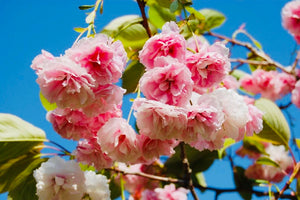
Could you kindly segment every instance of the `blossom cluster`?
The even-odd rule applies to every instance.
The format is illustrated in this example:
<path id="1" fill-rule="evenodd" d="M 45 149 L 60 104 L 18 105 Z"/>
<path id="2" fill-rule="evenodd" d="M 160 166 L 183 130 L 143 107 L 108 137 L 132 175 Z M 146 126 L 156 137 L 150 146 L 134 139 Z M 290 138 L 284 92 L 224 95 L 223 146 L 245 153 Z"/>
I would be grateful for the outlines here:
<path id="1" fill-rule="evenodd" d="M 245 175 L 250 179 L 258 179 L 265 180 L 271 182 L 281 182 L 286 175 L 293 171 L 293 166 L 294 164 L 292 158 L 288 155 L 288 151 L 286 151 L 284 145 L 276 146 L 269 143 L 263 143 L 263 144 L 265 151 L 264 153 L 258 152 L 251 150 L 243 148 L 243 147 L 237 151 L 237 154 L 243 157 L 248 154 L 249 158 L 253 158 L 255 162 L 245 170 Z M 264 164 L 257 162 L 256 161 L 264 157 L 266 157 L 277 164 L 279 166 L 275 166 L 270 164 Z"/>
<path id="2" fill-rule="evenodd" d="M 48 52 L 44 51 L 33 60 L 32 67 L 38 76 L 37 81 L 40 87 L 42 95 L 51 103 L 56 103 L 57 109 L 47 112 L 47 119 L 52 123 L 53 127 L 62 137 L 78 141 L 77 147 L 73 154 L 78 162 L 92 166 L 97 170 L 110 167 L 116 162 L 121 162 L 127 164 L 150 164 L 157 160 L 162 155 L 170 156 L 175 152 L 174 148 L 180 142 L 184 142 L 201 151 L 205 149 L 214 150 L 222 148 L 225 140 L 229 138 L 239 141 L 243 139 L 245 135 L 250 136 L 262 130 L 262 112 L 253 105 L 254 101 L 240 95 L 235 91 L 240 85 L 229 73 L 230 69 L 229 51 L 222 42 L 217 42 L 211 45 L 204 41 L 194 38 L 187 40 L 179 33 L 179 28 L 175 22 L 167 22 L 163 27 L 161 33 L 150 38 L 139 53 L 140 62 L 144 65 L 146 70 L 139 83 L 139 88 L 145 98 L 136 98 L 133 103 L 134 112 L 138 133 L 122 116 L 122 101 L 125 90 L 116 84 L 121 77 L 126 65 L 127 56 L 121 42 L 115 41 L 103 34 L 98 34 L 94 37 L 83 38 L 59 57 L 55 57 Z M 187 191 L 182 189 L 176 189 L 174 185 L 170 185 L 162 189 L 147 189 L 142 192 L 147 200 L 149 195 L 156 199 L 165 199 L 164 195 L 169 192 L 176 196 L 172 199 L 185 199 Z M 58 195 L 63 179 L 58 175 L 51 181 L 52 195 Z M 35 175 L 39 185 L 48 184 L 41 175 Z M 41 171 L 50 169 L 51 161 L 40 168 Z M 81 191 L 80 186 L 75 184 L 71 186 Z M 42 195 L 43 186 L 37 193 Z"/>
<path id="3" fill-rule="evenodd" d="M 173 22 L 169 22 L 164 25 L 161 33 L 149 39 L 139 53 L 140 61 L 146 67 L 146 71 L 140 80 L 140 89 L 146 98 L 139 98 L 135 100 L 134 105 L 136 120 L 140 135 L 145 135 L 151 139 L 184 141 L 200 151 L 206 149 L 213 150 L 222 148 L 225 138 L 232 138 L 237 141 L 242 140 L 245 134 L 251 136 L 254 132 L 259 133 L 262 128 L 262 112 L 251 104 L 249 104 L 234 90 L 238 87 L 236 81 L 231 81 L 232 77 L 228 75 L 230 68 L 229 51 L 224 44 L 217 42 L 211 45 L 196 38 L 192 38 L 187 41 L 180 35 L 178 26 Z M 222 86 L 223 81 L 227 83 L 226 86 Z"/>
<path id="4" fill-rule="evenodd" d="M 300 43 L 300 1 L 298 0 L 295 0 L 288 2 L 283 8 L 281 13 L 282 17 L 282 23 L 283 27 L 289 31 L 289 32 L 294 38 L 299 45 Z"/>
<path id="5" fill-rule="evenodd" d="M 39 199 L 74 200 L 81 200 L 85 196 L 91 199 L 96 200 L 110 200 L 110 192 L 107 178 L 103 175 L 97 174 L 93 171 L 87 171 L 83 172 L 80 168 L 77 162 L 73 160 L 67 161 L 59 157 L 52 157 L 46 162 L 42 163 L 41 167 L 34 171 L 34 176 L 37 182 L 37 194 L 39 197 Z"/>

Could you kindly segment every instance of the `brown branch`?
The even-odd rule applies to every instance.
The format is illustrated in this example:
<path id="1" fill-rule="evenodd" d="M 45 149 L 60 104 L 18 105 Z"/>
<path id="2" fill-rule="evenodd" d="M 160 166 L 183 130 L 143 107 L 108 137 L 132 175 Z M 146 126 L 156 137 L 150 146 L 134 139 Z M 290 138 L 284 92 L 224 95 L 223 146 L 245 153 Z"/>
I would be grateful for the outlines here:
<path id="1" fill-rule="evenodd" d="M 278 196 L 275 196 L 275 200 L 280 199 L 278 198 L 282 197 L 283 193 L 290 187 L 290 185 L 295 178 L 298 174 L 300 169 L 300 162 L 298 163 L 297 163 L 292 174 L 289 179 L 279 193 Z"/>
<path id="2" fill-rule="evenodd" d="M 271 64 L 266 61 L 265 61 L 249 60 L 237 58 L 238 59 L 230 59 L 230 62 L 236 62 L 244 64 L 260 65 L 265 65 L 263 66 L 269 65 Z"/>
<path id="3" fill-rule="evenodd" d="M 265 192 L 254 190 L 249 191 L 249 190 L 235 188 L 229 189 L 222 189 L 211 187 L 204 187 L 198 184 L 194 184 L 194 188 L 195 187 L 201 190 L 207 190 L 216 192 L 216 194 L 221 195 L 219 194 L 225 193 L 242 192 L 250 192 L 255 195 L 259 197 L 265 196 L 269 196 L 269 192 Z M 288 194 L 283 194 L 279 197 L 284 198 L 293 200 L 297 200 L 297 199 L 296 195 Z M 278 197 L 279 195 L 279 192 L 275 192 L 273 193 L 275 197 Z"/>
<path id="4" fill-rule="evenodd" d="M 123 171 L 119 169 L 114 167 L 115 168 L 109 168 L 108 170 L 116 172 L 121 173 L 124 175 L 135 175 L 147 178 L 154 180 L 163 181 L 163 182 L 176 183 L 182 183 L 185 181 L 178 179 L 169 177 L 165 177 L 149 174 L 142 172 L 129 172 Z"/>
<path id="5" fill-rule="evenodd" d="M 182 142 L 180 143 L 181 153 L 181 159 L 183 164 L 184 172 L 184 183 L 185 187 L 190 189 L 191 192 L 194 199 L 197 200 L 198 200 L 198 197 L 195 191 L 193 183 L 191 178 L 192 170 L 191 170 L 189 162 L 186 155 L 184 144 L 184 142 Z"/>
<path id="6" fill-rule="evenodd" d="M 264 52 L 260 51 L 252 46 L 250 43 L 242 42 L 238 40 L 230 38 L 225 36 L 210 32 L 208 32 L 208 35 L 210 35 L 214 37 L 225 40 L 233 44 L 234 44 L 245 47 L 246 48 L 250 51 L 257 56 L 258 56 L 261 58 L 270 65 L 274 65 L 277 68 L 281 70 L 286 73 L 291 74 L 292 74 L 290 71 L 286 70 L 286 68 L 284 66 L 277 62 L 273 60 L 267 55 Z"/>
<path id="7" fill-rule="evenodd" d="M 138 5 L 142 15 L 143 20 L 142 24 L 146 31 L 149 38 L 152 36 L 151 31 L 149 27 L 148 21 L 146 16 L 145 9 L 146 4 L 144 0 L 137 0 Z"/>
<path id="8" fill-rule="evenodd" d="M 186 182 L 183 180 L 174 178 L 158 176 L 141 172 L 126 172 L 114 167 L 106 169 L 114 172 L 121 173 L 124 175 L 135 175 L 151 179 L 165 182 L 174 183 L 184 184 Z M 196 183 L 193 183 L 193 188 L 197 188 L 201 190 L 207 190 L 216 192 L 216 194 L 221 195 L 219 194 L 226 193 L 241 192 L 245 191 L 246 192 L 250 192 L 254 194 L 259 197 L 263 196 L 267 196 L 270 194 L 267 192 L 258 191 L 254 190 L 248 191 L 249 190 L 235 188 L 229 189 L 222 189 L 211 187 L 205 187 L 200 185 Z M 280 193 L 280 197 L 283 198 L 295 200 L 297 199 L 295 195 L 289 194 L 283 194 L 284 190 L 281 195 Z M 279 198 L 279 192 L 273 192 L 274 196 Z M 193 190 L 195 193 L 194 189 Z"/>

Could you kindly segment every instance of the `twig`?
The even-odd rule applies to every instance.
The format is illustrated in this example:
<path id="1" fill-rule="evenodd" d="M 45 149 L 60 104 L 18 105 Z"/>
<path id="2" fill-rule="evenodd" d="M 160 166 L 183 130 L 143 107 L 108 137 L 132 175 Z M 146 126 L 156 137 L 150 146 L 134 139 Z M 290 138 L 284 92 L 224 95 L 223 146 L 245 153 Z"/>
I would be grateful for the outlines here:
<path id="1" fill-rule="evenodd" d="M 194 188 L 195 187 L 201 190 L 208 190 L 216 192 L 216 196 L 218 196 L 223 193 L 244 192 L 242 191 L 249 192 L 250 192 L 259 197 L 266 196 L 270 195 L 269 194 L 268 192 L 265 192 L 254 190 L 249 191 L 249 190 L 235 188 L 229 189 L 222 189 L 211 187 L 204 187 L 198 184 L 194 184 Z M 297 200 L 297 197 L 295 195 L 289 194 L 283 194 L 279 197 L 284 198 L 293 200 Z M 275 192 L 273 193 L 275 197 L 279 196 L 279 193 L 280 192 Z"/>
<path id="2" fill-rule="evenodd" d="M 286 183 L 282 189 L 279 193 L 278 196 L 275 196 L 275 200 L 280 199 L 278 198 L 282 197 L 283 194 L 285 190 L 287 190 L 292 182 L 299 172 L 300 167 L 300 163 L 297 163 L 295 167 L 294 166 L 294 170 L 291 176 L 290 177 L 290 178 Z"/>
<path id="3" fill-rule="evenodd" d="M 142 24 L 146 31 L 149 38 L 152 36 L 151 31 L 149 27 L 148 21 L 145 13 L 145 6 L 146 4 L 144 0 L 137 0 L 138 5 L 142 15 L 143 20 Z"/>
<path id="4" fill-rule="evenodd" d="M 121 173 L 125 175 L 135 175 L 147 178 L 154 180 L 163 181 L 163 182 L 178 183 L 183 183 L 184 181 L 179 179 L 167 177 L 158 176 L 150 174 L 149 174 L 142 172 L 129 172 L 123 171 L 117 168 L 111 168 L 107 169 L 115 172 Z"/>
<path id="5" fill-rule="evenodd" d="M 258 56 L 265 60 L 269 65 L 273 65 L 277 68 L 281 70 L 286 73 L 291 74 L 292 74 L 290 71 L 286 70 L 286 68 L 284 66 L 277 62 L 273 60 L 267 55 L 263 52 L 258 50 L 251 45 L 250 43 L 242 42 L 238 40 L 230 38 L 225 36 L 210 32 L 207 33 L 207 34 L 217 38 L 222 39 L 234 44 L 245 47 L 246 48 L 251 51 L 251 52 L 257 56 Z"/>
<path id="6" fill-rule="evenodd" d="M 194 186 L 192 181 L 191 176 L 192 171 L 190 167 L 189 162 L 186 155 L 184 144 L 184 142 L 182 142 L 180 143 L 181 153 L 181 159 L 183 164 L 184 172 L 184 183 L 185 187 L 189 188 L 195 200 L 198 200 L 198 197 L 195 191 Z"/>

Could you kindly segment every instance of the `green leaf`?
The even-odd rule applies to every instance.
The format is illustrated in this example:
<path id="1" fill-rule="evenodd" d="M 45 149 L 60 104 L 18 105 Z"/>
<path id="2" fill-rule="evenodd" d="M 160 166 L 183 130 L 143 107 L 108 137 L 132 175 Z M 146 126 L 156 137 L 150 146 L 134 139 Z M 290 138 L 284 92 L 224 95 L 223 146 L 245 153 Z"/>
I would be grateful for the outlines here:
<path id="1" fill-rule="evenodd" d="M 0 187 L 0 193 L 9 191 L 9 196 L 15 200 L 22 199 L 37 199 L 35 192 L 35 181 L 31 181 L 33 180 L 32 174 L 33 170 L 40 166 L 40 164 L 46 160 L 40 158 L 39 146 L 41 142 L 46 140 L 44 131 L 13 115 L 9 114 L 0 114 Z"/>
<path id="2" fill-rule="evenodd" d="M 205 191 L 204 187 L 205 188 L 207 187 L 207 184 L 205 178 L 204 173 L 200 172 L 197 173 L 192 175 L 192 181 L 196 183 L 202 187 L 204 188 L 201 188 L 200 187 L 201 192 L 204 192 Z"/>
<path id="3" fill-rule="evenodd" d="M 259 134 L 255 134 L 254 137 L 257 137 L 265 141 L 271 142 L 274 144 L 281 144 L 286 146 L 286 147 L 290 146 L 288 144 L 290 137 L 290 131 L 289 126 L 283 114 L 277 105 L 273 102 L 267 99 L 263 98 L 261 98 L 255 102 L 255 106 L 259 109 L 264 113 L 263 118 L 263 129 Z"/>
<path id="4" fill-rule="evenodd" d="M 297 146 L 299 150 L 300 148 L 300 139 L 297 138 L 296 137 L 295 142 Z"/>
<path id="5" fill-rule="evenodd" d="M 32 162 L 15 178 L 13 185 L 12 184 L 13 188 L 10 189 L 9 194 L 12 198 L 14 200 L 19 200 L 28 199 L 33 200 L 38 199 L 36 193 L 36 182 L 33 176 L 33 171 L 39 167 L 40 167 L 41 163 L 42 163 L 48 160 L 45 158 L 36 158 L 30 161 Z"/>
<path id="6" fill-rule="evenodd" d="M 149 10 L 148 13 L 150 22 L 155 26 L 160 29 L 161 29 L 164 24 L 169 21 L 174 21 L 176 20 L 176 16 L 170 11 L 170 9 L 162 7 L 157 4 L 151 4 L 153 5 L 149 6 Z"/>
<path id="7" fill-rule="evenodd" d="M 140 77 L 144 74 L 145 68 L 140 62 L 136 61 L 132 61 L 127 67 L 122 77 L 122 86 L 125 90 L 126 88 L 126 94 L 135 92 L 136 89 L 139 82 Z"/>
<path id="8" fill-rule="evenodd" d="M 191 7 L 188 6 L 184 8 L 189 12 L 189 13 L 194 15 L 197 19 L 203 21 L 201 20 L 205 20 L 205 16 L 198 11 L 192 7 Z"/>
<path id="9" fill-rule="evenodd" d="M 190 147 L 189 145 L 185 145 L 185 148 L 188 160 L 193 174 L 207 170 L 218 157 L 218 155 L 217 151 L 213 151 L 205 150 L 200 152 L 194 148 Z M 180 157 L 180 148 L 178 145 L 175 149 L 176 153 L 165 162 L 166 173 L 169 175 L 179 177 L 183 177 L 183 168 L 182 161 Z"/>
<path id="10" fill-rule="evenodd" d="M 102 31 L 102 33 L 109 35 L 109 36 L 121 41 L 127 51 L 132 51 L 136 52 L 142 48 L 144 44 L 149 38 L 144 28 L 141 24 L 142 20 L 142 18 L 137 15 L 126 15 L 112 20 L 107 26 L 106 25 Z M 156 34 L 157 30 L 150 22 L 149 24 L 152 34 Z"/>
<path id="11" fill-rule="evenodd" d="M 261 157 L 256 160 L 256 163 L 259 164 L 264 165 L 268 165 L 276 167 L 280 167 L 279 164 L 269 158 L 264 156 L 265 157 Z"/>
<path id="12" fill-rule="evenodd" d="M 222 147 L 219 151 L 218 149 L 218 156 L 220 160 L 222 158 L 224 153 L 226 149 L 236 143 L 234 139 L 230 138 L 226 138 L 224 144 L 223 149 Z"/>
<path id="13" fill-rule="evenodd" d="M 86 10 L 92 8 L 94 8 L 95 5 L 83 5 L 79 6 L 79 9 L 82 10 Z"/>
<path id="14" fill-rule="evenodd" d="M 154 4 L 156 4 L 162 7 L 167 8 L 169 9 L 172 2 L 171 0 L 147 0 L 147 2 L 146 2 L 148 6 L 150 6 Z"/>
<path id="15" fill-rule="evenodd" d="M 296 195 L 298 200 L 300 199 L 300 178 L 297 178 L 296 191 Z"/>
<path id="16" fill-rule="evenodd" d="M 27 122 L 16 116 L 10 114 L 6 114 L 0 113 L 0 142 L 6 141 L 4 142 L 12 141 L 16 142 L 17 141 L 45 141 L 46 136 L 45 135 L 44 131 L 38 128 Z"/>
<path id="17" fill-rule="evenodd" d="M 170 5 L 170 8 L 169 8 L 172 13 L 173 11 L 173 13 L 178 9 L 179 5 L 179 4 L 178 0 L 174 0 Z"/>
<path id="18" fill-rule="evenodd" d="M 87 24 L 89 24 L 93 22 L 95 18 L 96 14 L 96 12 L 95 11 L 91 11 L 93 12 L 89 13 L 85 20 Z"/>
<path id="19" fill-rule="evenodd" d="M 205 22 L 203 30 L 205 31 L 209 31 L 214 28 L 221 26 L 224 22 L 225 20 L 225 16 L 221 13 L 215 10 L 209 9 L 203 9 L 199 11 L 205 18 Z"/>
<path id="20" fill-rule="evenodd" d="M 238 80 L 242 78 L 246 75 L 247 75 L 247 73 L 241 70 L 237 69 L 236 69 L 232 71 L 230 75 L 231 75 L 237 79 Z"/>
<path id="21" fill-rule="evenodd" d="M 39 95 L 41 103 L 42 103 L 42 105 L 46 111 L 50 111 L 56 109 L 57 107 L 56 103 L 51 103 L 45 98 L 41 92 L 40 91 L 40 95 Z"/>
<path id="22" fill-rule="evenodd" d="M 81 33 L 85 31 L 87 29 L 85 28 L 80 27 L 76 27 L 72 29 L 75 29 L 73 30 L 79 33 Z"/>
<path id="23" fill-rule="evenodd" d="M 115 199 L 121 196 L 121 188 L 119 184 L 117 183 L 116 182 L 113 176 L 109 184 L 109 188 L 111 192 L 111 199 Z"/>
<path id="24" fill-rule="evenodd" d="M 243 142 L 243 148 L 245 148 L 247 150 L 257 153 L 261 154 L 268 155 L 265 151 L 265 148 L 263 144 L 256 140 L 252 137 L 244 137 Z"/>
<path id="25" fill-rule="evenodd" d="M 245 200 L 251 200 L 252 195 L 251 190 L 252 192 L 253 182 L 246 177 L 244 173 L 245 172 L 244 168 L 243 168 L 239 166 L 235 166 L 233 170 L 234 174 L 234 181 L 236 186 L 239 191 L 240 196 Z"/>
<path id="26" fill-rule="evenodd" d="M 272 65 L 258 65 L 248 64 L 251 71 L 254 71 L 259 68 L 260 69 L 264 69 L 262 70 L 269 71 L 276 70 L 276 66 Z M 249 57 L 246 59 L 250 60 L 259 61 L 265 61 L 260 57 L 259 56 L 252 54 L 254 53 L 250 53 L 246 56 Z"/>

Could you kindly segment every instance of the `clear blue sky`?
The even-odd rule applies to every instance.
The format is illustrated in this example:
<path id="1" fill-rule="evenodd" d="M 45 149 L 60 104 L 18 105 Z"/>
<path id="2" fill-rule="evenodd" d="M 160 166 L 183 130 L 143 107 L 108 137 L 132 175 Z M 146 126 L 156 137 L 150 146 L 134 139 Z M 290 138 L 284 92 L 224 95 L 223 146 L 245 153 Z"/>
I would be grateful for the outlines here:
<path id="1" fill-rule="evenodd" d="M 36 1 L 32 0 L 26 1 L 19 0 L 13 1 L 8 1 L 2 0 L 0 8 L 0 41 L 1 47 L 0 52 L 0 65 L 1 69 L 0 78 L 0 112 L 14 114 L 45 130 L 48 138 L 62 144 L 68 144 L 70 151 L 74 147 L 71 142 L 61 139 L 53 130 L 51 125 L 45 118 L 46 112 L 41 105 L 39 99 L 39 88 L 35 81 L 36 77 L 34 72 L 30 67 L 32 59 L 44 49 L 56 56 L 63 54 L 65 49 L 69 48 L 73 43 L 78 35 L 73 29 L 75 27 L 85 27 L 85 12 L 78 9 L 78 5 L 89 4 L 93 4 L 95 1 L 73 0 L 48 0 Z M 261 42 L 265 51 L 273 58 L 284 65 L 290 64 L 290 56 L 295 47 L 295 43 L 290 35 L 282 28 L 280 14 L 281 9 L 287 0 L 194 0 L 194 3 L 197 8 L 213 8 L 225 14 L 227 19 L 224 25 L 214 31 L 230 36 L 242 23 L 246 23 L 246 30 L 252 34 L 257 40 Z M 98 31 L 112 19 L 121 15 L 130 14 L 139 14 L 138 5 L 132 0 L 104 0 L 104 14 L 97 17 L 96 28 Z M 219 161 L 206 173 L 208 185 L 222 188 L 233 187 L 233 183 L 230 170 L 225 170 L 219 167 L 224 165 L 228 168 L 227 161 Z M 221 195 L 219 199 L 239 199 L 239 195 Z M 299 118 L 299 110 L 294 107 L 289 109 L 295 118 Z M 213 194 L 208 193 L 201 199 L 213 199 Z M 294 128 L 299 133 L 299 125 Z M 0 195 L 0 199 L 5 199 L 4 195 Z"/>

